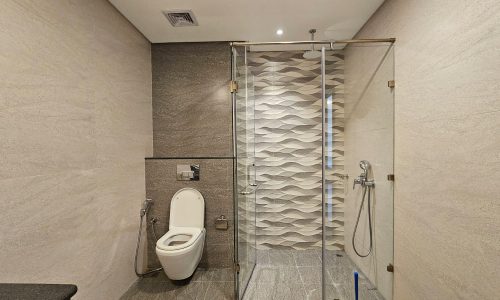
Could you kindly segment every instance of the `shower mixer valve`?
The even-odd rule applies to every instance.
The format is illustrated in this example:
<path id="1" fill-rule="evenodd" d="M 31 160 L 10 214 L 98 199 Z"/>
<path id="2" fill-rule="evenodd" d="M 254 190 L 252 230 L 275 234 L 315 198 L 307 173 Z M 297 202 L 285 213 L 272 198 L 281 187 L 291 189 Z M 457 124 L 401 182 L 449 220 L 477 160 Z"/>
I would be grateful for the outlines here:
<path id="1" fill-rule="evenodd" d="M 354 191 L 356 185 L 358 184 L 362 186 L 363 187 L 372 187 L 375 185 L 374 180 L 369 180 L 368 177 L 368 172 L 370 167 L 371 167 L 369 162 L 365 160 L 361 160 L 359 164 L 360 168 L 364 171 L 355 179 L 354 180 L 353 185 L 353 189 Z"/>

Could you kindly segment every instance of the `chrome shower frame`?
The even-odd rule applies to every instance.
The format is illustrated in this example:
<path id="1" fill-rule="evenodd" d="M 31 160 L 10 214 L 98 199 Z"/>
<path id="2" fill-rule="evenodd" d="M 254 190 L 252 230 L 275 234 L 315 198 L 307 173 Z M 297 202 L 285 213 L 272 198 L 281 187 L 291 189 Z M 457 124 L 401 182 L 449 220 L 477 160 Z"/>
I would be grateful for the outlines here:
<path id="1" fill-rule="evenodd" d="M 233 89 L 235 77 L 233 69 L 235 63 L 233 55 L 236 47 L 245 47 L 245 52 L 248 51 L 248 47 L 252 46 L 293 45 L 322 45 L 321 50 L 321 74 L 322 96 L 322 153 L 322 207 L 322 216 L 325 215 L 325 192 L 324 187 L 326 186 L 325 171 L 325 152 L 324 148 L 325 142 L 325 130 L 326 88 L 325 71 L 326 73 L 325 56 L 327 50 L 335 50 L 335 45 L 366 44 L 372 44 L 385 43 L 394 44 L 397 38 L 372 38 L 370 39 L 356 39 L 334 40 L 321 40 L 313 41 L 309 40 L 287 41 L 260 42 L 240 41 L 234 41 L 229 43 L 231 50 L 232 57 L 231 62 L 231 83 L 230 87 L 232 100 L 233 112 L 232 120 L 233 126 L 233 156 L 236 161 L 236 139 L 237 135 L 236 128 L 236 96 Z M 233 203 L 235 208 L 234 245 L 234 258 L 235 272 L 239 272 L 238 258 L 237 231 L 237 226 L 238 218 L 236 209 L 238 204 L 237 199 L 236 183 L 233 177 L 233 186 L 234 190 L 233 197 Z M 235 299 L 239 299 L 238 275 L 235 274 Z M 326 276 L 325 264 L 322 263 L 322 281 Z M 325 299 L 325 285 L 321 281 L 322 289 L 322 299 Z M 325 232 L 326 227 L 323 216 L 322 225 L 323 233 Z M 323 234 L 322 243 L 322 249 L 325 249 L 325 238 Z M 322 261 L 325 262 L 324 252 L 322 250 Z M 236 172 L 236 166 L 233 162 L 233 172 Z M 369 186 L 370 182 L 365 185 Z"/>
<path id="2" fill-rule="evenodd" d="M 393 43 L 397 40 L 394 38 L 375 38 L 373 39 L 360 39 L 338 40 L 331 40 L 309 41 L 290 41 L 268 42 L 230 42 L 230 46 L 234 47 L 237 46 L 255 46 L 276 45 L 309 45 L 313 44 L 318 45 L 329 45 L 331 50 L 335 44 L 347 44 L 370 43 Z"/>

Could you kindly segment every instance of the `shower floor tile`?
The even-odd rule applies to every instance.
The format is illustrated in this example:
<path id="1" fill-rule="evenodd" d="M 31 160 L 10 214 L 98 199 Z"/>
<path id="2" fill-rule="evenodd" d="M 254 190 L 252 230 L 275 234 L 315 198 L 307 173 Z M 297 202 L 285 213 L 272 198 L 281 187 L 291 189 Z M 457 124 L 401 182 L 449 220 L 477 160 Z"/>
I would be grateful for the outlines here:
<path id="1" fill-rule="evenodd" d="M 250 300 L 300 299 L 315 300 L 322 300 L 321 272 L 321 261 L 322 253 L 318 250 L 257 250 L 257 264 L 251 278 L 243 299 Z M 327 300 L 350 300 L 354 298 L 354 283 L 353 274 L 357 268 L 343 251 L 329 251 L 325 257 L 326 265 L 326 283 L 325 287 Z M 359 274 L 359 291 L 360 299 L 367 300 L 380 300 L 384 299 L 364 275 Z"/>

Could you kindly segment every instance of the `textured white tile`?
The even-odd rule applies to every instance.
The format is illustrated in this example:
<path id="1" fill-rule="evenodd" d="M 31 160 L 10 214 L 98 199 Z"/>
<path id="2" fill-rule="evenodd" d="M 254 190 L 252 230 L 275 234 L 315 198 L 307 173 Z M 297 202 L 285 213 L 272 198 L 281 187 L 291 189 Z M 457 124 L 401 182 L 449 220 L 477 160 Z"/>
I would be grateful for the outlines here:
<path id="1" fill-rule="evenodd" d="M 253 77 L 254 89 L 248 89 L 255 94 L 255 142 L 257 173 L 259 188 L 257 195 L 257 211 L 258 245 L 262 248 L 285 247 L 297 249 L 308 249 L 321 246 L 322 225 L 321 218 L 321 165 L 322 145 L 320 60 L 304 60 L 301 52 L 254 52 L 250 54 L 249 60 Z M 328 133 L 333 133 L 335 142 L 332 149 L 327 149 L 329 156 L 335 156 L 335 172 L 329 170 L 329 178 L 335 180 L 343 166 L 339 163 L 342 159 L 343 149 L 339 142 L 343 134 L 342 123 L 337 120 L 343 117 L 343 95 L 339 92 L 342 88 L 343 57 L 341 53 L 327 52 L 327 88 L 339 93 L 334 95 L 329 111 L 333 111 L 336 123 L 335 132 L 329 129 Z M 328 232 L 327 245 L 333 248 L 342 247 L 341 230 Z M 338 202 L 343 202 L 343 191 L 336 194 Z M 343 220 L 337 219 L 336 227 L 341 228 Z M 244 107 L 240 118 L 245 119 Z"/>

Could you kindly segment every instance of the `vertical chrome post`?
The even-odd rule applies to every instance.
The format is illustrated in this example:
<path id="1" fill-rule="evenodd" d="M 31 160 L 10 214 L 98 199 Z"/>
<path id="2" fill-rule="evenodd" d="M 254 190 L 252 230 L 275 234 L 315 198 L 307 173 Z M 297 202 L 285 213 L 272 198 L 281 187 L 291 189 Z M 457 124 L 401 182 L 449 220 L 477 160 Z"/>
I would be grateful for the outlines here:
<path id="1" fill-rule="evenodd" d="M 234 291 L 235 299 L 239 299 L 239 281 L 238 274 L 236 271 L 236 267 L 238 264 L 238 234 L 237 230 L 238 214 L 238 202 L 237 179 L 237 143 L 236 120 L 236 91 L 231 91 L 232 103 L 232 123 L 233 157 L 233 215 L 234 219 L 233 234 L 234 238 L 233 245 L 233 264 L 234 268 L 233 269 L 235 281 L 234 284 Z M 233 83 L 236 79 L 236 70 L 237 50 L 233 45 L 231 48 L 231 80 Z"/>
<path id="2" fill-rule="evenodd" d="M 322 157 L 322 196 L 321 198 L 322 206 L 321 210 L 322 224 L 322 278 L 321 282 L 322 288 L 322 299 L 325 300 L 325 290 L 326 292 L 325 283 L 325 274 L 326 276 L 325 267 L 325 238 L 326 234 L 325 221 L 325 189 L 326 185 L 325 174 L 325 121 L 326 95 L 326 81 L 325 76 L 326 70 L 326 51 L 324 45 L 321 50 L 321 75 L 322 97 L 322 111 L 321 115 L 322 129 L 322 149 L 321 153 Z"/>

